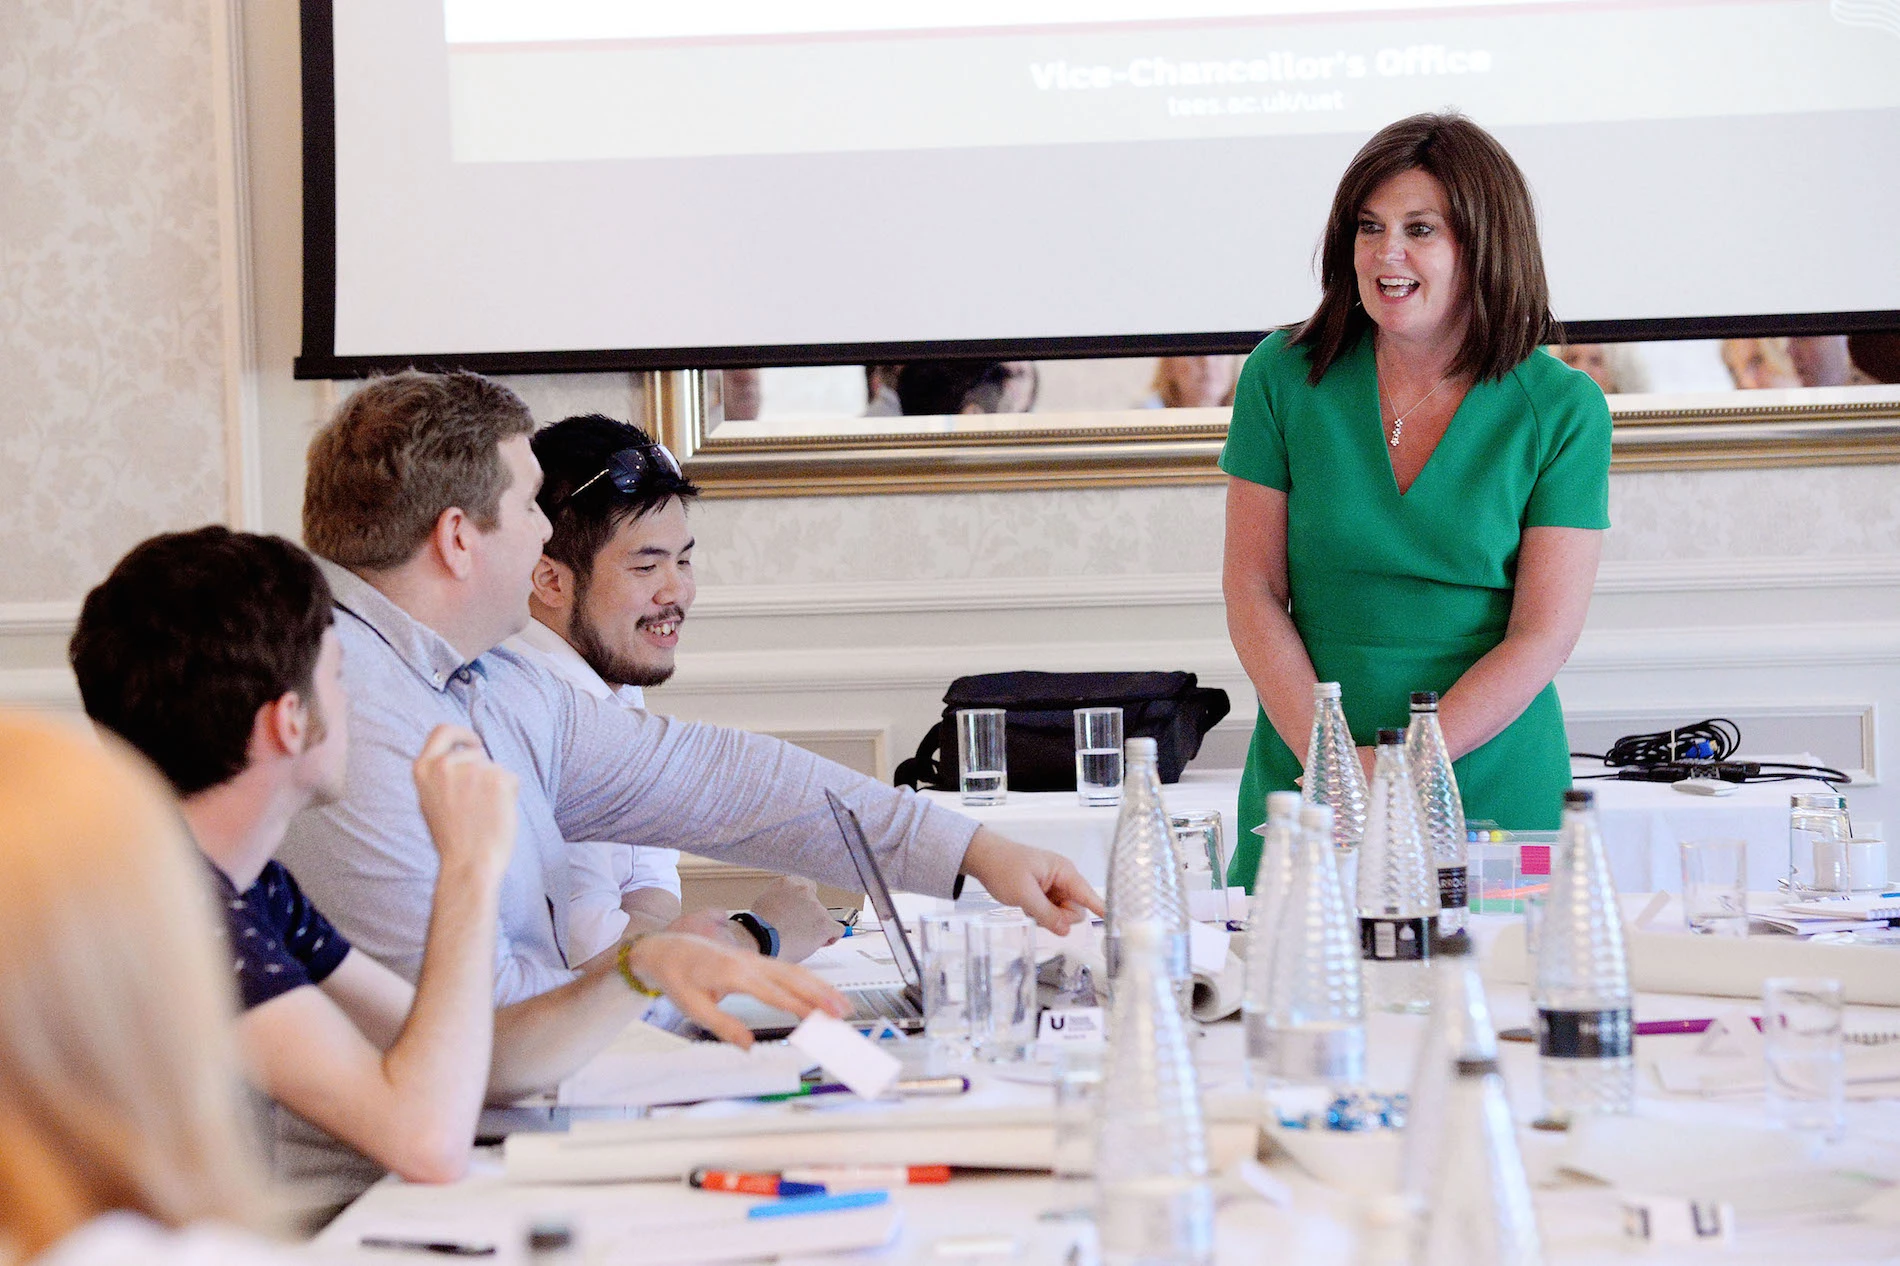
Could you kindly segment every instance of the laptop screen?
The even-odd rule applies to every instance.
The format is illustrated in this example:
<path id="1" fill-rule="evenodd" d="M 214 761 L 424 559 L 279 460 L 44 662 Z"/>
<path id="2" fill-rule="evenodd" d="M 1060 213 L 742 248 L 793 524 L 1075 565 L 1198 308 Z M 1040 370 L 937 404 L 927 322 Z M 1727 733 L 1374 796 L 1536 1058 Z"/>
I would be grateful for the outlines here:
<path id="1" fill-rule="evenodd" d="M 841 835 L 878 919 L 899 971 L 907 985 L 921 988 L 922 977 L 921 967 L 901 922 L 891 892 L 855 814 L 835 793 L 827 789 L 825 794 Z"/>

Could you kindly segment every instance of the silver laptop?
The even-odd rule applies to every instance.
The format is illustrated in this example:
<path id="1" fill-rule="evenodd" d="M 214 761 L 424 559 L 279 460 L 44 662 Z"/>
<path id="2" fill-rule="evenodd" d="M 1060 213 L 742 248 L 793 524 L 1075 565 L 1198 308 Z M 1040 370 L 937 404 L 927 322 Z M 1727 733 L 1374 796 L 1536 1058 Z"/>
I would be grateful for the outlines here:
<path id="1" fill-rule="evenodd" d="M 918 1032 L 923 1028 L 921 963 L 902 925 L 890 889 L 854 812 L 832 791 L 824 792 L 841 836 L 871 904 L 897 970 L 903 982 L 902 987 L 840 986 L 854 1007 L 845 1022 L 860 1026 L 887 1024 L 903 1032 Z M 732 995 L 722 1002 L 721 1008 L 741 1020 L 758 1038 L 770 1040 L 787 1036 L 798 1022 L 798 1017 L 745 995 Z M 705 1039 L 712 1036 L 669 1005 L 662 1005 L 647 1019 L 670 1030 Z"/>

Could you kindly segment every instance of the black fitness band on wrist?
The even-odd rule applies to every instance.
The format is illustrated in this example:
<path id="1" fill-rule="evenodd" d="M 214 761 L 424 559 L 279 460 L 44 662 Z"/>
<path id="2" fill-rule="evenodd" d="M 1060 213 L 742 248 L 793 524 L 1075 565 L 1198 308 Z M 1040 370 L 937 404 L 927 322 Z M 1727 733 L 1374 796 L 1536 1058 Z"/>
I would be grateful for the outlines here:
<path id="1" fill-rule="evenodd" d="M 777 929 L 750 911 L 740 911 L 729 916 L 729 920 L 744 928 L 756 941 L 761 954 L 768 957 L 779 956 L 781 941 Z"/>

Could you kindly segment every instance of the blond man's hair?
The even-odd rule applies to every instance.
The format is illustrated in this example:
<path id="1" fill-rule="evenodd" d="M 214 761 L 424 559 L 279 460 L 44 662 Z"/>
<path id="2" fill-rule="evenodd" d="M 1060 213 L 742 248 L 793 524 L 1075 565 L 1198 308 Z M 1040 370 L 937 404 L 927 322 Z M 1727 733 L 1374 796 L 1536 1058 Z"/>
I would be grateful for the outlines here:
<path id="1" fill-rule="evenodd" d="M 535 427 L 530 409 L 507 387 L 471 372 L 436 374 L 407 371 L 372 379 L 343 403 L 309 446 L 302 517 L 305 544 L 313 553 L 355 571 L 384 571 L 407 563 L 427 539 L 445 510 L 460 507 L 481 531 L 492 531 L 499 523 L 500 499 L 511 478 L 498 450 L 502 441 L 531 434 Z"/>
<path id="2" fill-rule="evenodd" d="M 129 1209 L 173 1228 L 207 1219 L 254 1224 L 261 1211 L 255 1141 L 246 1126 L 235 1047 L 234 990 L 208 874 L 161 779 L 124 745 L 53 720 L 0 711 L 0 983 L 0 1237 L 32 1258 L 101 1212 Z"/>

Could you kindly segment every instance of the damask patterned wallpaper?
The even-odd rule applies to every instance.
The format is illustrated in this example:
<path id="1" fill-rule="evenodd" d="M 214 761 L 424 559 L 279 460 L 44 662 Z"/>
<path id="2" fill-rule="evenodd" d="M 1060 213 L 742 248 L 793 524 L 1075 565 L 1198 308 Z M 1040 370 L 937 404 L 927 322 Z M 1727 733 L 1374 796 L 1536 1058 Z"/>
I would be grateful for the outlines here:
<path id="1" fill-rule="evenodd" d="M 172 0 L 12 0 L 0 5 L 0 538 L 8 556 L 0 574 L 0 602 L 72 599 L 82 594 L 131 543 L 153 532 L 221 518 L 224 506 L 220 285 L 209 5 Z"/>
<path id="2" fill-rule="evenodd" d="M 999 576 L 1162 575 L 1216 572 L 1221 567 L 1223 490 L 1217 487 L 1176 487 L 1117 491 L 810 498 L 704 502 L 694 513 L 701 583 L 757 585 Z M 1605 542 L 1605 560 L 1711 559 L 1890 555 L 1900 537 L 1900 483 L 1889 466 L 1613 475 L 1611 482 L 1612 529 Z"/>

